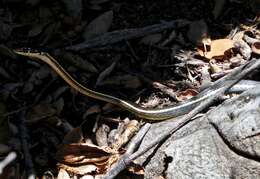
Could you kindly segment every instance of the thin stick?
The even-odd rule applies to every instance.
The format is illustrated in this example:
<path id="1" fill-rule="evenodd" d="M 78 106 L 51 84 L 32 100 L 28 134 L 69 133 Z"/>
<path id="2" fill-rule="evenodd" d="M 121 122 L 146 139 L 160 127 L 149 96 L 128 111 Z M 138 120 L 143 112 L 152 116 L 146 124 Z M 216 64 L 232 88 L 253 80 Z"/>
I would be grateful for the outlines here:
<path id="1" fill-rule="evenodd" d="M 186 125 L 188 123 L 192 121 L 194 116 L 209 106 L 216 100 L 220 97 L 229 89 L 252 71 L 260 67 L 260 59 L 254 59 L 233 71 L 231 73 L 224 77 L 224 80 L 220 80 L 216 82 L 219 84 L 227 80 L 237 78 L 229 84 L 224 87 L 220 90 L 213 96 L 201 103 L 201 104 L 186 115 L 185 115 L 180 119 L 178 120 L 183 121 L 180 123 L 175 127 L 164 133 L 152 142 L 147 146 L 141 150 L 139 150 L 131 155 L 131 156 L 125 158 L 123 162 L 122 160 L 121 163 L 123 163 L 125 167 L 131 163 L 134 160 L 152 148 L 156 145 L 164 141 L 179 129 Z M 121 167 L 121 171 L 123 170 Z"/>
<path id="2" fill-rule="evenodd" d="M 140 130 L 137 134 L 132 140 L 130 144 L 128 146 L 126 153 L 122 156 L 121 157 L 112 167 L 107 174 L 104 179 L 111 179 L 118 175 L 120 172 L 126 168 L 125 161 L 134 151 L 140 144 L 143 138 L 148 131 L 150 129 L 151 125 L 150 123 L 146 123 Z"/>
<path id="3" fill-rule="evenodd" d="M 70 50 L 77 51 L 95 47 L 100 47 L 113 44 L 124 40 L 127 40 L 140 37 L 151 34 L 160 32 L 164 30 L 170 29 L 182 26 L 187 24 L 188 22 L 184 20 L 173 20 L 175 21 L 166 22 L 162 22 L 162 23 L 144 27 L 142 28 L 137 28 L 127 29 L 110 32 L 108 32 L 104 34 L 94 38 L 87 41 L 82 42 L 82 43 L 71 46 L 65 48 L 66 50 Z"/>

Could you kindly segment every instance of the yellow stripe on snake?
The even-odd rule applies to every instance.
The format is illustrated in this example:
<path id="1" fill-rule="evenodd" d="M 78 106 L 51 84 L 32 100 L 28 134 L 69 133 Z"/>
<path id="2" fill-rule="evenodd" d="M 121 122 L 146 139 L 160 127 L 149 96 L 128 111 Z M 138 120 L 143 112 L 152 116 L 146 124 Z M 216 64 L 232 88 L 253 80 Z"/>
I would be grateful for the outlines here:
<path id="1" fill-rule="evenodd" d="M 137 116 L 141 118 L 150 120 L 155 121 L 165 120 L 186 114 L 203 101 L 209 97 L 213 95 L 220 90 L 222 86 L 207 89 L 203 91 L 199 94 L 191 99 L 179 104 L 172 106 L 160 109 L 146 109 L 134 103 L 127 101 L 105 94 L 97 92 L 87 88 L 75 80 L 51 55 L 47 53 L 30 51 L 16 50 L 14 52 L 17 54 L 28 57 L 34 60 L 48 64 L 69 86 L 77 91 L 82 94 L 86 96 L 111 103 L 131 112 Z M 250 88 L 259 87 L 259 82 L 255 82 L 247 80 L 242 80 L 231 88 L 228 92 L 241 92 L 246 90 Z"/>

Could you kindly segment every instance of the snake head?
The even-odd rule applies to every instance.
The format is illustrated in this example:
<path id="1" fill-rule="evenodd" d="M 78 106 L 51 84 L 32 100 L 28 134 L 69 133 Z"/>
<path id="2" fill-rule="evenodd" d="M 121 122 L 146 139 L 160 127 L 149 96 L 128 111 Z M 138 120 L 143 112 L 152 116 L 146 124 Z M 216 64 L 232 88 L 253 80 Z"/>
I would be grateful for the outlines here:
<path id="1" fill-rule="evenodd" d="M 18 48 L 20 49 L 15 49 L 14 52 L 15 53 L 19 55 L 26 56 L 32 58 L 39 58 L 37 57 L 41 56 L 45 55 L 45 52 L 41 52 L 37 50 L 29 48 Z"/>

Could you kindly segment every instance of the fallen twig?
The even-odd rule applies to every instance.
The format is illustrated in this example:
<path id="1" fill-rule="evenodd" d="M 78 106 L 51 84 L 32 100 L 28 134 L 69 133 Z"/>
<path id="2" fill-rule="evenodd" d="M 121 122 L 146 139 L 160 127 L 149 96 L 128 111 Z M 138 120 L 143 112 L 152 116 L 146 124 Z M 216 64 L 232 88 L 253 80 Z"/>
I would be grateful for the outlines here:
<path id="1" fill-rule="evenodd" d="M 186 124 L 192 121 L 194 116 L 209 106 L 216 100 L 222 96 L 225 92 L 244 77 L 250 73 L 252 71 L 260 67 L 260 59 L 254 59 L 236 69 L 229 74 L 224 77 L 216 82 L 214 85 L 218 85 L 227 80 L 234 79 L 231 83 L 227 85 L 220 90 L 213 96 L 203 102 L 197 107 L 190 112 L 179 119 L 181 122 L 176 126 L 165 132 L 163 134 L 153 141 L 147 146 L 141 150 L 136 151 L 136 152 L 129 156 L 127 156 L 122 160 L 124 161 L 120 161 L 123 165 L 121 166 L 120 171 L 121 171 L 128 165 L 137 158 L 152 148 L 156 145 L 164 141 L 170 136 L 185 125 Z M 107 174 L 106 179 L 110 179 L 117 175 L 110 176 L 108 175 Z"/>
<path id="2" fill-rule="evenodd" d="M 104 33 L 105 34 L 99 36 L 83 42 L 82 43 L 71 46 L 65 48 L 66 50 L 70 50 L 77 51 L 95 47 L 100 47 L 113 44 L 124 40 L 127 40 L 140 37 L 151 34 L 160 32 L 164 30 L 173 28 L 180 27 L 187 24 L 188 22 L 189 21 L 181 20 L 173 20 L 175 21 L 166 22 L 162 22 L 162 23 L 144 27 L 142 28 L 137 28 L 127 29 L 110 32 Z"/>

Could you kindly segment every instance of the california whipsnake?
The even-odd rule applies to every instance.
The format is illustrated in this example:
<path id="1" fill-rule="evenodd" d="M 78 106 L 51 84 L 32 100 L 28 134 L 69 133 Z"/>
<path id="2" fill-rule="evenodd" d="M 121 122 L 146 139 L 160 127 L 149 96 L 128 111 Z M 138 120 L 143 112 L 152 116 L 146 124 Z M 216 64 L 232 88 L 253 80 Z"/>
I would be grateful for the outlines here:
<path id="1" fill-rule="evenodd" d="M 154 121 L 166 120 L 172 118 L 186 114 L 198 105 L 209 97 L 217 93 L 224 85 L 212 88 L 209 88 L 203 91 L 196 96 L 191 99 L 173 106 L 168 107 L 160 109 L 147 109 L 143 108 L 136 104 L 105 94 L 94 91 L 87 88 L 78 82 L 60 65 L 52 56 L 47 53 L 41 52 L 36 52 L 28 50 L 27 51 L 21 50 L 15 50 L 14 52 L 17 54 L 28 57 L 34 60 L 48 64 L 69 86 L 77 91 L 82 94 L 86 96 L 111 103 L 131 112 L 137 116 L 142 118 L 147 119 Z M 258 82 L 250 81 L 246 80 L 242 80 L 231 88 L 228 92 L 236 92 L 236 93 L 244 91 L 248 89 L 256 87 L 260 87 L 260 83 Z"/>

